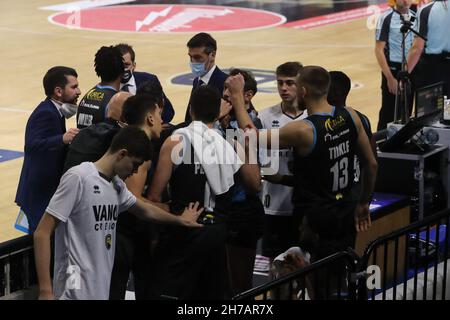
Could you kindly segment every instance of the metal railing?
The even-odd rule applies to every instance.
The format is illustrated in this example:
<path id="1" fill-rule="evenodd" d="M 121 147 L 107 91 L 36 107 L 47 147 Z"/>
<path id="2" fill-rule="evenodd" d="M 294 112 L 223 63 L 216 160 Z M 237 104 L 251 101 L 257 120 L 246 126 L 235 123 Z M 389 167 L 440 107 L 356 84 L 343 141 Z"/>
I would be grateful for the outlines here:
<path id="1" fill-rule="evenodd" d="M 337 253 L 284 276 L 235 296 L 233 300 L 257 299 L 340 300 L 429 300 L 450 299 L 450 291 L 447 287 L 449 250 L 450 240 L 450 210 L 445 210 L 370 242 L 360 259 L 352 250 Z M 4 298 L 13 293 L 30 287 L 37 283 L 34 261 L 33 240 L 31 236 L 26 236 L 0 244 L 0 298 Z"/>
<path id="2" fill-rule="evenodd" d="M 15 292 L 28 288 L 37 283 L 35 271 L 33 244 L 32 236 L 24 236 L 0 244 L 0 298 L 4 298 Z"/>
<path id="3" fill-rule="evenodd" d="M 354 275 L 358 260 L 356 255 L 351 251 L 346 252 L 339 252 L 316 262 L 285 276 L 279 278 L 270 282 L 237 295 L 232 300 L 244 300 L 248 299 L 269 300 L 267 299 L 277 300 L 281 299 L 286 300 L 296 299 L 301 300 L 317 299 L 322 300 L 355 300 L 356 284 Z"/>
<path id="4" fill-rule="evenodd" d="M 447 287 L 447 271 L 449 243 L 450 210 L 445 210 L 370 242 L 360 259 L 352 250 L 340 252 L 279 278 L 235 296 L 233 300 L 252 299 L 264 300 L 299 299 L 328 300 L 332 299 L 365 300 L 436 300 L 445 299 L 450 300 L 450 291 Z"/>
<path id="5" fill-rule="evenodd" d="M 450 210 L 444 210 L 373 241 L 367 246 L 361 259 L 359 269 L 365 271 L 372 266 L 373 274 L 366 274 L 366 278 L 359 282 L 358 299 L 391 300 L 436 300 L 449 298 L 447 284 L 447 264 L 450 238 L 449 234 Z M 367 280 L 372 276 L 380 279 L 379 283 L 371 283 Z M 378 271 L 380 277 L 375 276 Z"/>

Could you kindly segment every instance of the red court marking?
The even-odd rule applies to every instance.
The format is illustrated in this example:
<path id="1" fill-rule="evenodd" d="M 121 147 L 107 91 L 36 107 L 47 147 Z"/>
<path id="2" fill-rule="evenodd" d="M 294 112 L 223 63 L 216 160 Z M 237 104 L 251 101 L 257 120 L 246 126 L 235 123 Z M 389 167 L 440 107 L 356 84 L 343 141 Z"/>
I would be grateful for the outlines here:
<path id="1" fill-rule="evenodd" d="M 376 11 L 372 10 L 372 8 L 378 7 L 380 11 L 378 13 L 380 14 L 389 7 L 387 4 L 382 4 L 380 5 L 363 8 L 356 9 L 340 12 L 309 18 L 295 21 L 287 23 L 281 26 L 287 28 L 302 29 L 306 30 L 320 27 L 330 25 L 346 22 L 373 15 L 377 13 Z"/>
<path id="2" fill-rule="evenodd" d="M 49 17 L 49 22 L 73 29 L 88 29 L 93 30 L 156 33 L 169 33 L 225 31 L 232 31 L 267 28 L 277 26 L 285 22 L 286 18 L 279 14 L 261 10 L 221 6 L 199 5 L 127 5 L 123 6 L 113 6 L 94 8 L 76 11 L 57 13 Z"/>

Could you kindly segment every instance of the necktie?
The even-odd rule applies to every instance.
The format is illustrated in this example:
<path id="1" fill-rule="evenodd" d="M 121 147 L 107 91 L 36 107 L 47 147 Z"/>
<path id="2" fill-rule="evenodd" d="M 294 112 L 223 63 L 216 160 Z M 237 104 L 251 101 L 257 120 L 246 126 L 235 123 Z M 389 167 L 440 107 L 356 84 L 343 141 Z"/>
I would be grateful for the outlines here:
<path id="1" fill-rule="evenodd" d="M 125 84 L 120 90 L 125 92 L 129 92 L 129 87 L 130 85 L 129 84 Z"/>
<path id="2" fill-rule="evenodd" d="M 205 82 L 198 78 L 195 80 L 194 81 L 192 90 L 194 90 L 196 88 L 205 84 Z"/>
<path id="3" fill-rule="evenodd" d="M 65 116 L 61 117 L 61 127 L 64 133 L 66 132 L 66 130 L 65 117 L 63 117 Z"/>

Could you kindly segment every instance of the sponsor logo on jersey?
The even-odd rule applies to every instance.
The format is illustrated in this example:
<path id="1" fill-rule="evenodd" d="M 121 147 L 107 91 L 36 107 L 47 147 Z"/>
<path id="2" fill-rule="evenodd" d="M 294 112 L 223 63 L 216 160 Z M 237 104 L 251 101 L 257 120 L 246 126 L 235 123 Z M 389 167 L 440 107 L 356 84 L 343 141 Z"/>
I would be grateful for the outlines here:
<path id="1" fill-rule="evenodd" d="M 86 94 L 86 98 L 92 100 L 98 101 L 102 101 L 104 98 L 105 93 L 103 92 L 96 91 L 95 89 L 92 89 Z"/>
<path id="2" fill-rule="evenodd" d="M 115 225 L 119 215 L 118 206 L 109 204 L 107 205 L 101 204 L 103 205 L 96 205 L 92 206 L 96 222 L 94 226 L 95 231 L 104 230 L 115 230 Z"/>
<path id="3" fill-rule="evenodd" d="M 327 141 L 333 141 L 340 138 L 341 137 L 345 135 L 349 134 L 350 130 L 348 128 L 334 135 L 328 133 L 324 135 L 324 140 Z"/>
<path id="4" fill-rule="evenodd" d="M 94 215 L 97 222 L 102 221 L 113 221 L 111 220 L 117 221 L 118 215 L 118 210 L 117 205 L 113 205 L 109 204 L 109 205 L 93 205 Z"/>
<path id="5" fill-rule="evenodd" d="M 81 107 L 90 109 L 99 110 L 100 108 L 100 106 L 99 105 L 95 105 L 90 103 L 87 103 L 84 99 L 80 101 L 79 107 Z"/>
<path id="6" fill-rule="evenodd" d="M 105 237 L 105 245 L 108 250 L 110 250 L 112 246 L 112 236 L 111 234 L 107 234 Z"/>
<path id="7" fill-rule="evenodd" d="M 332 132 L 338 129 L 346 124 L 345 119 L 341 116 L 339 116 L 335 118 L 330 118 L 325 121 L 325 128 L 327 132 Z"/>
<path id="8" fill-rule="evenodd" d="M 95 185 L 94 185 L 93 189 L 94 187 L 94 194 L 100 194 L 100 190 L 99 186 Z"/>
<path id="9" fill-rule="evenodd" d="M 279 126 L 279 121 L 277 120 L 273 120 L 272 123 L 272 127 L 274 128 L 278 128 Z"/>

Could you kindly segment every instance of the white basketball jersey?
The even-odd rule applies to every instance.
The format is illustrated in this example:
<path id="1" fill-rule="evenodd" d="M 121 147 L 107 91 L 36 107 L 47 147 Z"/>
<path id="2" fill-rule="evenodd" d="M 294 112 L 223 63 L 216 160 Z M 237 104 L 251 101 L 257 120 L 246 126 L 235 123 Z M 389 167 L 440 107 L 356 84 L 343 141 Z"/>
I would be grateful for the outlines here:
<path id="1" fill-rule="evenodd" d="M 136 197 L 129 192 L 124 182 L 116 175 L 110 182 L 102 177 L 93 163 L 85 162 L 71 168 L 64 174 L 56 191 L 50 202 L 46 211 L 60 221 L 55 231 L 55 245 L 54 274 L 53 284 L 55 298 L 65 300 L 108 300 L 110 283 L 114 260 L 116 235 L 116 226 L 119 213 L 127 210 L 136 203 Z"/>
<path id="2" fill-rule="evenodd" d="M 261 199 L 265 209 L 265 213 L 271 215 L 282 215 L 280 216 L 292 215 L 293 207 L 291 199 L 292 197 L 293 188 L 264 181 L 263 180 L 261 196 Z M 286 114 L 282 111 L 281 104 L 275 105 L 259 112 L 258 116 L 262 123 L 263 129 L 278 129 L 290 122 L 300 120 L 307 117 L 307 110 L 295 118 L 294 118 Z M 273 150 L 268 152 L 267 150 L 260 150 L 260 159 L 263 166 L 269 161 L 267 155 L 270 154 L 272 158 L 278 155 L 279 157 L 279 168 L 278 173 L 285 175 L 292 175 L 293 155 L 292 149 L 281 149 L 279 150 Z"/>

